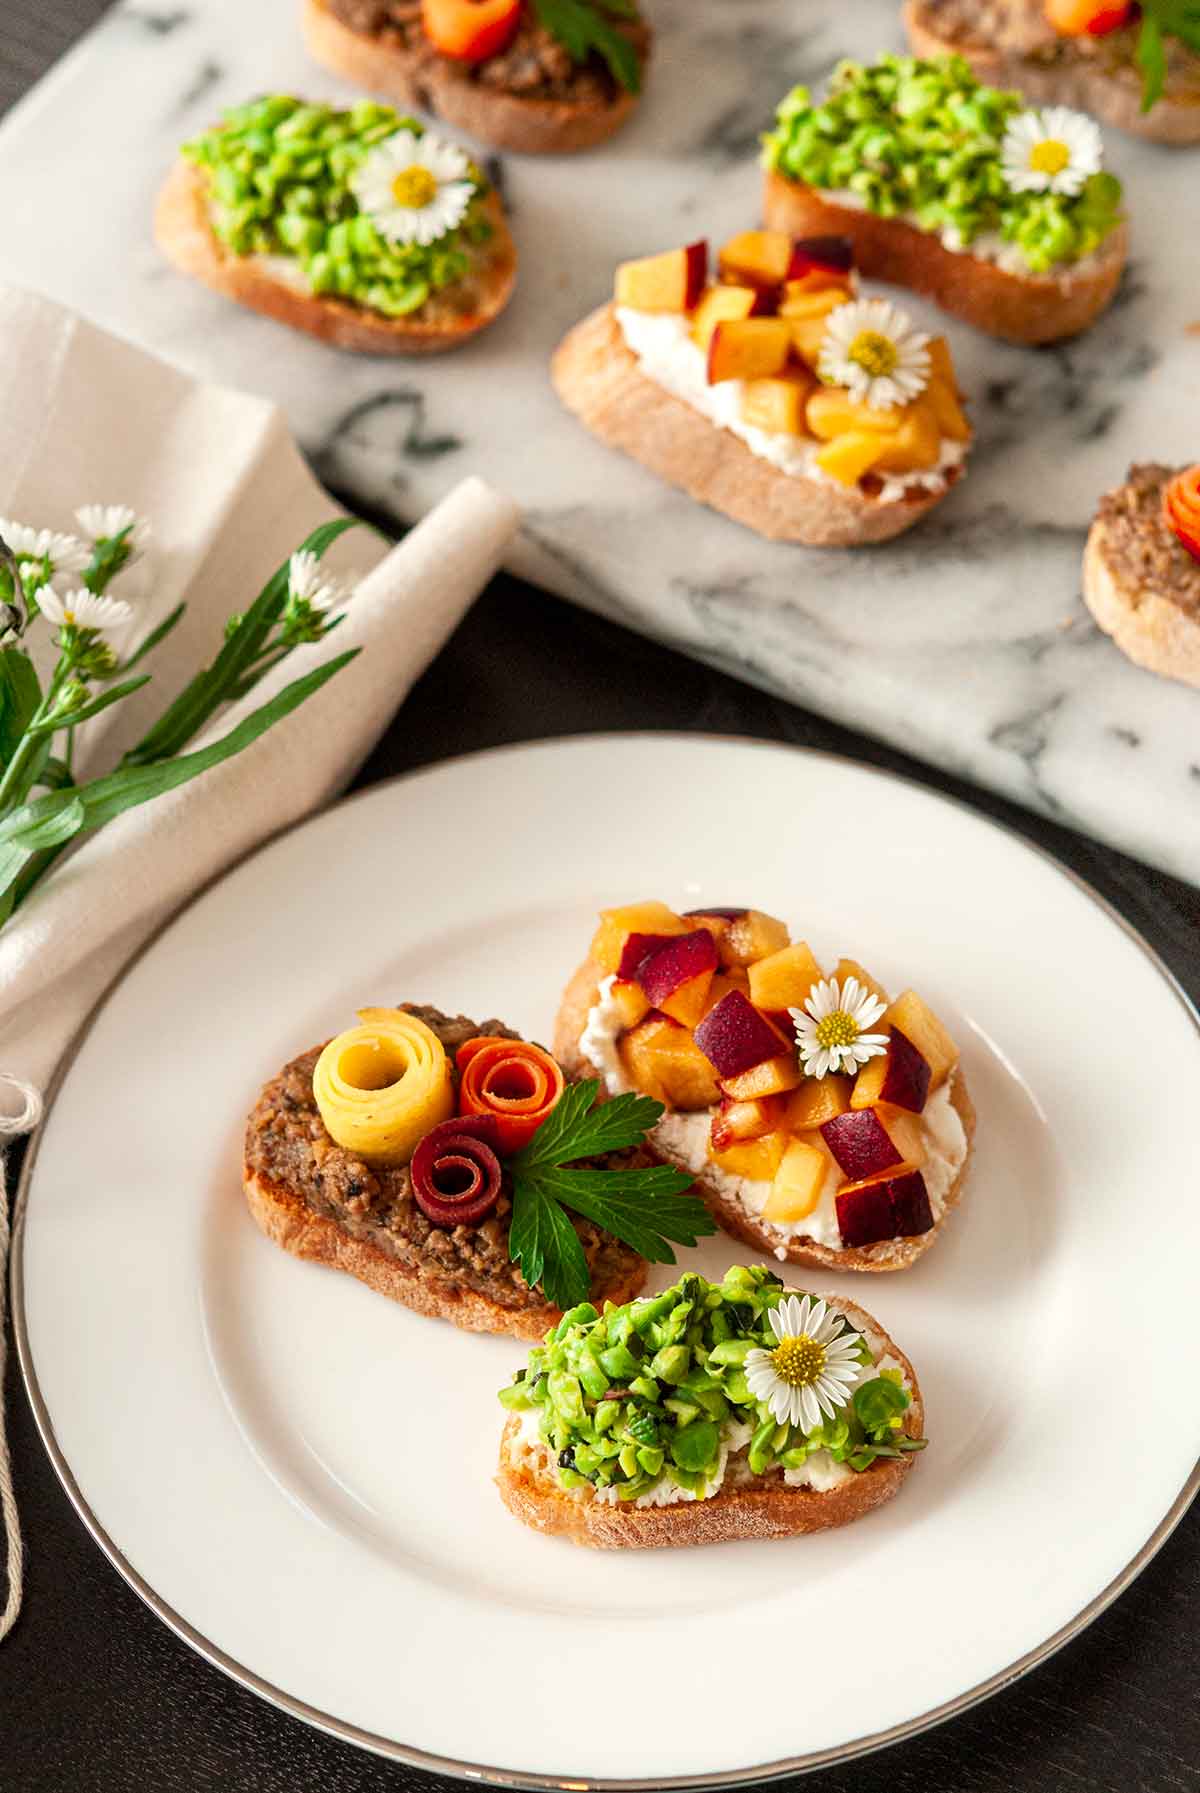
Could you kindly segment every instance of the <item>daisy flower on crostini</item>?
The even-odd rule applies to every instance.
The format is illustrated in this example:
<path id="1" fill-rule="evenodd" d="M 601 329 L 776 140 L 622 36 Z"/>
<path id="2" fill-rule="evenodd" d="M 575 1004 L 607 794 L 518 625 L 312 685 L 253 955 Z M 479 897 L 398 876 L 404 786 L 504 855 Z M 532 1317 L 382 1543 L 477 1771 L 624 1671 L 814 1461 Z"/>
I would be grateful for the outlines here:
<path id="1" fill-rule="evenodd" d="M 832 1072 L 856 1073 L 860 1066 L 887 1049 L 887 1035 L 868 1031 L 884 1012 L 885 1005 L 853 976 L 848 976 L 840 987 L 837 979 L 819 981 L 808 994 L 803 1009 L 788 1008 L 794 1025 L 796 1042 L 805 1074 L 819 1079 Z"/>
<path id="2" fill-rule="evenodd" d="M 1103 160 L 1103 144 L 1099 128 L 1089 116 L 1066 107 L 1052 107 L 1041 110 L 1031 109 L 1018 114 L 1008 125 L 1001 148 L 1001 163 L 1005 179 L 1012 192 L 1043 192 L 1068 196 L 1078 195 L 1088 178 L 1099 171 Z"/>
<path id="3" fill-rule="evenodd" d="M 846 388 L 854 401 L 875 409 L 902 406 L 919 396 L 930 379 L 929 335 L 916 329 L 906 314 L 888 300 L 863 299 L 848 302 L 829 313 L 818 359 L 818 374 L 824 382 Z"/>
<path id="4" fill-rule="evenodd" d="M 853 1388 L 865 1370 L 859 1355 L 857 1334 L 846 1326 L 841 1316 L 829 1310 L 824 1300 L 792 1295 L 770 1310 L 768 1319 L 777 1342 L 774 1348 L 754 1348 L 747 1356 L 745 1366 L 747 1383 L 756 1400 L 766 1405 L 778 1423 L 798 1425 L 808 1434 L 848 1401 Z"/>
<path id="5" fill-rule="evenodd" d="M 82 588 L 62 595 L 54 587 L 45 585 L 36 592 L 34 599 L 42 615 L 51 626 L 68 627 L 101 633 L 120 628 L 133 617 L 133 607 L 125 601 L 95 594 Z"/>
<path id="6" fill-rule="evenodd" d="M 144 548 L 150 534 L 150 524 L 127 505 L 88 504 L 78 508 L 75 513 L 78 523 L 92 542 L 114 538 L 128 530 L 126 541 L 131 554 Z"/>
<path id="7" fill-rule="evenodd" d="M 363 162 L 349 183 L 361 209 L 383 236 L 394 242 L 430 245 L 458 226 L 468 210 L 474 190 L 468 157 L 461 149 L 429 133 L 420 136 L 403 129 L 381 143 Z"/>
<path id="8" fill-rule="evenodd" d="M 33 563 L 42 576 L 41 582 L 46 583 L 56 574 L 72 574 L 84 571 L 91 559 L 91 551 L 88 545 L 75 536 L 46 529 L 37 529 L 8 518 L 0 517 L 0 536 L 20 563 Z"/>

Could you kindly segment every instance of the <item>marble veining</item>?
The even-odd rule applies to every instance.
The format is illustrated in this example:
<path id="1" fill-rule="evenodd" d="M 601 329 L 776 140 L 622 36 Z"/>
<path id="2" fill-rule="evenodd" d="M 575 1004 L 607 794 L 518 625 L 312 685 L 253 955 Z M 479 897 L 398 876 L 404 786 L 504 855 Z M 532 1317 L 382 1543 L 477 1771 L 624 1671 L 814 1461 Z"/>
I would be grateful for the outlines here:
<path id="1" fill-rule="evenodd" d="M 500 323 L 453 357 L 407 364 L 346 357 L 229 305 L 166 268 L 149 237 L 153 196 L 181 138 L 204 127 L 224 105 L 272 87 L 343 99 L 349 92 L 307 61 L 297 28 L 298 0 L 195 0 L 188 6 L 120 4 L 0 128 L 0 216 L 21 221 L 0 243 L 0 278 L 42 290 L 209 378 L 261 392 L 282 403 L 320 475 L 340 490 L 409 521 L 471 470 L 514 492 L 527 513 L 514 569 L 593 609 L 1200 882 L 1200 694 L 1134 669 L 1091 622 L 1079 596 L 1079 556 L 1097 495 L 1135 458 L 1194 459 L 1200 406 L 1200 232 L 1190 229 L 1200 152 L 1171 152 L 1107 132 L 1108 163 L 1127 182 L 1134 256 L 1113 310 L 1080 341 L 1034 352 L 992 342 L 904 298 L 910 309 L 950 336 L 978 435 L 969 476 L 911 535 L 872 551 L 809 551 L 767 543 L 692 503 L 594 441 L 558 406 L 547 377 L 548 356 L 564 330 L 609 293 L 614 262 L 704 234 L 715 240 L 758 219 L 757 137 L 793 80 L 818 83 L 838 56 L 899 46 L 896 0 L 646 0 L 658 43 L 644 107 L 613 144 L 580 158 L 486 157 L 511 209 L 522 260 L 517 295 Z"/>

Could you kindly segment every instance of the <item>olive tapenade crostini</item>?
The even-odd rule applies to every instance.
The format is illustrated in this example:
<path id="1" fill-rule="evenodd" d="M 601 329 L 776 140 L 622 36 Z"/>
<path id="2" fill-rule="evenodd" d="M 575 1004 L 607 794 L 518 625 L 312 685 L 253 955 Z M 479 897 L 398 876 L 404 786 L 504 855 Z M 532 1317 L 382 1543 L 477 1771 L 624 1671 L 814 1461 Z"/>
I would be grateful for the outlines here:
<path id="1" fill-rule="evenodd" d="M 796 87 L 779 106 L 776 127 L 764 140 L 764 214 L 769 227 L 798 234 L 840 232 L 852 241 L 862 275 L 909 288 L 990 335 L 1032 345 L 1065 339 L 1089 327 L 1111 302 L 1128 255 L 1121 182 L 1102 169 L 1103 143 L 1094 121 L 1078 112 L 1029 110 L 1018 94 L 981 86 L 966 62 L 957 58 L 925 60 L 884 55 L 871 65 L 843 62 L 834 70 L 825 102 L 814 102 L 805 87 Z"/>
<path id="2" fill-rule="evenodd" d="M 425 1315 L 444 1318 L 465 1329 L 540 1339 L 565 1308 L 584 1300 L 625 1302 L 643 1286 L 647 1257 L 675 1262 L 668 1240 L 688 1244 L 715 1229 L 699 1202 L 685 1194 L 691 1178 L 665 1168 L 643 1145 L 646 1131 L 662 1111 L 657 1104 L 632 1097 L 621 1114 L 608 1102 L 597 1110 L 595 1083 L 568 1083 L 554 1058 L 494 1020 L 479 1024 L 426 1007 L 361 1010 L 359 1026 L 296 1058 L 265 1086 L 247 1122 L 242 1183 L 251 1212 L 263 1232 L 290 1253 L 349 1272 L 375 1290 Z"/>
<path id="3" fill-rule="evenodd" d="M 652 1548 L 795 1536 L 852 1522 L 895 1495 L 922 1447 L 923 1402 L 913 1366 L 870 1315 L 849 1300 L 791 1292 L 765 1269 L 734 1267 L 715 1285 L 692 1273 L 668 1290 L 600 1313 L 589 1303 L 567 1314 L 499 1398 L 510 1413 L 502 1437 L 497 1484 L 506 1506 L 531 1528 L 599 1548 Z"/>
<path id="4" fill-rule="evenodd" d="M 277 94 L 228 111 L 221 125 L 185 145 L 158 198 L 155 239 L 172 264 L 227 297 L 344 349 L 377 354 L 418 354 L 452 349 L 495 319 L 510 297 L 515 277 L 516 253 L 499 197 L 464 151 L 387 107 L 366 101 L 344 111 Z"/>
<path id="5" fill-rule="evenodd" d="M 304 0 L 303 27 L 308 48 L 317 61 L 352 83 L 404 106 L 434 112 L 450 125 L 499 148 L 531 153 L 561 153 L 589 148 L 613 135 L 636 105 L 650 46 L 650 33 L 634 0 Z"/>
<path id="6" fill-rule="evenodd" d="M 1083 596 L 1095 619 L 1129 658 L 1147 669 L 1200 687 L 1200 462 L 1184 469 L 1150 462 L 1131 466 L 1124 483 L 1103 496 L 1086 545 L 1083 563 Z"/>
<path id="7" fill-rule="evenodd" d="M 792 941 L 785 923 L 759 910 L 716 906 L 679 915 L 658 901 L 603 910 L 588 956 L 565 989 L 556 1030 L 555 1053 L 570 1075 L 601 1076 L 611 1096 L 633 1089 L 654 1096 L 667 1110 L 646 1136 L 649 1150 L 695 1177 L 695 1187 L 726 1232 L 778 1260 L 836 1270 L 884 1272 L 906 1269 L 934 1244 L 961 1195 L 971 1156 L 975 1119 L 956 1045 L 940 1020 L 913 989 L 892 998 L 858 962 L 844 957 L 825 973 L 804 940 Z"/>

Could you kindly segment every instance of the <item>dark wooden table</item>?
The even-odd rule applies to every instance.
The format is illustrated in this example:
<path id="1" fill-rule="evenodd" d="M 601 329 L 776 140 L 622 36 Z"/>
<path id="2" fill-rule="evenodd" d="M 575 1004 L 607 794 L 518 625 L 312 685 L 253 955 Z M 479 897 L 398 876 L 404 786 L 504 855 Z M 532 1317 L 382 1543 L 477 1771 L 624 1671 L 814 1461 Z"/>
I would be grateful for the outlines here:
<path id="1" fill-rule="evenodd" d="M 7 1390 L 15 1466 L 29 1552 L 26 1604 L 19 1626 L 0 1650 L 0 1787 L 7 1793 L 341 1793 L 403 1788 L 422 1793 L 456 1784 L 363 1755 L 272 1709 L 198 1659 L 147 1610 L 102 1557 L 74 1515 L 43 1451 L 14 1365 Z M 1105 895 L 1157 948 L 1193 999 L 1200 999 L 1200 892 L 801 710 L 769 698 L 510 579 L 496 579 L 407 701 L 402 720 L 381 741 L 358 782 L 365 785 L 449 755 L 532 737 L 634 727 L 739 733 L 828 749 L 906 774 L 966 800 L 1043 846 Z M 820 1793 L 1168 1793 L 1200 1786 L 1200 1509 L 1193 1509 L 1133 1588 L 1077 1641 L 1022 1681 L 971 1712 L 905 1745 L 804 1781 Z M 104 10 L 104 0 L 0 0 L 0 113 Z M 1116 1482 L 1078 1522 L 1102 1526 L 1106 1502 L 1121 1499 Z"/>

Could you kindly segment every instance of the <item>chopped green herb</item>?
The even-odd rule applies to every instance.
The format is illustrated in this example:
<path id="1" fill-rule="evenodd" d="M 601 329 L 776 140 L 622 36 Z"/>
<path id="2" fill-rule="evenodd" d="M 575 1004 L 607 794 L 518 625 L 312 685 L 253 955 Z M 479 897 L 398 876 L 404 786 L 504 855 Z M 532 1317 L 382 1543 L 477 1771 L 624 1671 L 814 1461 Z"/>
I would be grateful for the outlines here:
<path id="1" fill-rule="evenodd" d="M 641 85 L 641 64 L 634 43 L 613 23 L 614 19 L 636 19 L 637 12 L 632 0 L 533 0 L 540 23 L 561 43 L 576 64 L 585 63 L 593 53 L 600 56 L 616 81 L 630 93 L 638 93 Z"/>

